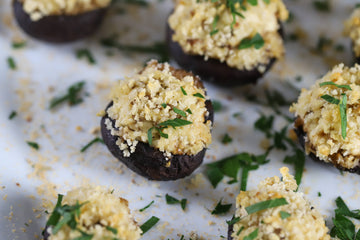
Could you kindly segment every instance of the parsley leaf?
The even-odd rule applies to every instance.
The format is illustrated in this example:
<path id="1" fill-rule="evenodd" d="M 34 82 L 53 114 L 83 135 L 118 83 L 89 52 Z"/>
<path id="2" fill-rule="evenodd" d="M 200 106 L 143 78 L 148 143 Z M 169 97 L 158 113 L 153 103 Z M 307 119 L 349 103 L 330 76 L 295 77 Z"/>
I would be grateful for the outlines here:
<path id="1" fill-rule="evenodd" d="M 142 231 L 141 235 L 145 234 L 148 231 L 155 225 L 156 225 L 156 224 L 160 219 L 154 216 L 153 216 L 144 223 L 140 226 L 140 228 Z"/>
<path id="2" fill-rule="evenodd" d="M 263 47 L 265 43 L 262 37 L 259 33 L 257 33 L 251 38 L 246 38 L 241 41 L 238 47 L 238 49 L 245 49 L 253 47 L 256 49 L 259 49 Z"/>
<path id="3" fill-rule="evenodd" d="M 95 138 L 83 147 L 81 148 L 80 152 L 84 152 L 95 143 L 100 142 L 98 143 L 103 143 L 104 145 L 104 142 L 101 138 L 97 137 Z"/>
<path id="4" fill-rule="evenodd" d="M 290 213 L 284 211 L 280 211 L 280 215 L 281 219 L 285 219 L 291 216 L 291 214 L 288 214 Z"/>
<path id="5" fill-rule="evenodd" d="M 246 210 L 248 214 L 250 214 L 263 210 L 280 206 L 285 205 L 289 204 L 288 203 L 285 198 L 275 198 L 277 199 L 272 199 L 256 203 L 247 207 L 245 207 L 245 211 Z"/>
<path id="6" fill-rule="evenodd" d="M 332 85 L 337 87 L 338 88 L 343 88 L 348 90 L 352 90 L 350 86 L 348 85 L 339 85 L 335 83 L 330 81 L 331 82 L 323 82 L 319 84 L 320 86 L 320 87 L 328 85 Z"/>
<path id="7" fill-rule="evenodd" d="M 139 210 L 141 212 L 145 211 L 145 210 L 151 206 L 154 202 L 154 200 L 152 201 L 147 205 Z"/>
<path id="8" fill-rule="evenodd" d="M 50 107 L 48 108 L 52 109 L 64 102 L 68 101 L 69 105 L 76 105 L 82 102 L 83 100 L 79 95 L 83 88 L 85 84 L 85 82 L 83 81 L 81 81 L 74 84 L 69 87 L 66 94 L 60 97 L 56 97 L 51 100 L 50 103 Z"/>
<path id="9" fill-rule="evenodd" d="M 184 210 L 185 210 L 187 202 L 187 199 L 183 199 L 179 200 L 174 197 L 169 195 L 170 194 L 166 194 L 165 199 L 166 199 L 166 203 L 169 204 L 180 204 L 181 208 Z"/>
<path id="10" fill-rule="evenodd" d="M 78 59 L 85 58 L 86 58 L 90 65 L 91 64 L 96 64 L 96 61 L 93 56 L 91 52 L 89 51 L 91 50 L 85 49 L 79 49 L 77 50 L 76 51 L 76 56 Z"/>
<path id="11" fill-rule="evenodd" d="M 232 205 L 233 204 L 224 204 L 223 206 L 222 202 L 222 198 L 217 204 L 214 209 L 211 213 L 212 215 L 216 215 L 223 214 L 227 213 L 230 209 Z"/>

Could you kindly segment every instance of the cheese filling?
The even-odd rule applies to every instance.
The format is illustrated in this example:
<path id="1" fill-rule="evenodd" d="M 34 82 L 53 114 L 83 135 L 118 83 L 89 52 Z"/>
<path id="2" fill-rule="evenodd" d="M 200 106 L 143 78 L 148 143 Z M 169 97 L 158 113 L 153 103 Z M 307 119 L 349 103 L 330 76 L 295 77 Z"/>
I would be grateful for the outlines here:
<path id="1" fill-rule="evenodd" d="M 152 128 L 152 142 L 151 146 L 164 152 L 165 156 L 169 157 L 173 154 L 180 154 L 195 155 L 208 146 L 211 142 L 211 120 L 204 121 L 209 114 L 205 105 L 206 98 L 206 93 L 202 86 L 199 86 L 199 79 L 192 75 L 181 70 L 176 70 L 167 64 L 160 64 L 155 61 L 150 61 L 146 67 L 138 74 L 133 77 L 120 81 L 113 89 L 111 96 L 113 105 L 106 110 L 108 117 L 105 122 L 108 130 L 110 130 L 112 135 L 118 137 L 117 144 L 127 158 L 135 151 L 136 145 L 140 142 L 149 143 L 148 131 Z M 158 124 L 176 119 L 185 120 L 192 123 L 184 126 L 180 126 L 161 128 Z M 161 136 L 156 127 L 157 125 L 166 136 Z M 113 125 L 111 120 L 115 121 L 115 125 Z"/>
<path id="2" fill-rule="evenodd" d="M 358 8 L 356 8 L 353 12 L 349 19 L 344 23 L 345 27 L 344 34 L 352 39 L 353 45 L 353 49 L 356 56 L 356 57 L 360 57 L 360 9 Z"/>
<path id="3" fill-rule="evenodd" d="M 110 4 L 111 0 L 19 0 L 22 2 L 24 11 L 29 14 L 32 21 L 36 21 L 46 16 L 55 15 L 75 15 L 83 13 L 97 9 L 106 7 Z"/>
<path id="4" fill-rule="evenodd" d="M 354 168 L 359 165 L 360 155 L 360 106 L 359 102 L 360 98 L 360 66 L 356 65 L 351 68 L 345 67 L 344 64 L 340 64 L 335 67 L 321 79 L 317 80 L 313 86 L 308 90 L 303 88 L 297 102 L 290 107 L 290 111 L 294 113 L 301 121 L 303 125 L 303 129 L 306 134 L 305 143 L 305 149 L 307 153 L 314 153 L 320 160 L 338 165 L 348 169 Z M 347 119 L 346 138 L 342 138 L 342 123 L 339 105 L 327 102 L 320 97 L 324 95 L 329 95 L 337 99 L 341 99 L 344 93 L 347 99 L 346 110 Z M 322 82 L 332 82 L 341 85 L 348 85 L 352 90 L 337 87 L 332 85 L 320 86 Z"/>
<path id="5" fill-rule="evenodd" d="M 204 56 L 205 61 L 209 58 L 217 59 L 231 67 L 241 70 L 252 70 L 256 68 L 263 73 L 266 66 L 272 58 L 281 58 L 284 54 L 284 50 L 283 41 L 279 32 L 280 26 L 279 21 L 288 19 L 288 12 L 285 6 L 281 0 L 271 0 L 267 3 L 259 0 L 256 6 L 251 5 L 245 1 L 246 11 L 242 10 L 239 5 L 236 5 L 236 11 L 241 13 L 245 17 L 235 16 L 236 23 L 232 24 L 233 20 L 233 16 L 226 4 L 227 0 L 213 1 L 185 0 L 177 0 L 174 10 L 168 21 L 170 27 L 174 32 L 172 40 L 178 43 L 187 54 Z M 264 46 L 259 49 L 252 47 L 242 49 L 238 49 L 239 44 L 245 39 L 250 39 L 259 33 L 265 42 Z"/>
<path id="6" fill-rule="evenodd" d="M 308 201 L 304 199 L 303 193 L 295 192 L 297 185 L 293 177 L 288 172 L 288 168 L 284 167 L 280 169 L 282 176 L 282 180 L 277 176 L 266 179 L 260 183 L 257 190 L 245 191 L 241 191 L 236 200 L 236 204 L 237 208 L 235 217 L 240 217 L 239 221 L 233 225 L 233 232 L 231 236 L 233 240 L 238 240 L 243 239 L 257 229 L 258 233 L 257 237 L 251 239 L 273 240 L 288 239 L 286 240 L 305 239 L 327 240 L 331 237 L 327 234 L 328 229 L 325 225 L 325 221 L 321 215 L 316 209 L 312 208 Z M 285 198 L 288 204 L 259 211 L 254 213 L 248 214 L 245 208 L 257 203 L 264 201 L 271 200 L 277 198 Z"/>
<path id="7" fill-rule="evenodd" d="M 82 236 L 80 230 L 88 235 L 93 235 L 92 240 L 117 239 L 135 240 L 140 239 L 141 230 L 131 216 L 128 206 L 128 202 L 124 199 L 115 196 L 109 192 L 99 187 L 82 187 L 68 192 L 66 196 L 63 197 L 62 205 L 74 206 L 77 204 L 83 204 L 80 208 L 80 212 L 79 217 L 76 217 L 76 229 L 72 230 L 68 225 L 63 225 L 57 233 L 53 235 L 52 232 L 53 227 L 47 228 L 50 235 L 49 240 L 64 240 L 75 239 Z M 58 220 L 62 221 L 63 217 Z"/>

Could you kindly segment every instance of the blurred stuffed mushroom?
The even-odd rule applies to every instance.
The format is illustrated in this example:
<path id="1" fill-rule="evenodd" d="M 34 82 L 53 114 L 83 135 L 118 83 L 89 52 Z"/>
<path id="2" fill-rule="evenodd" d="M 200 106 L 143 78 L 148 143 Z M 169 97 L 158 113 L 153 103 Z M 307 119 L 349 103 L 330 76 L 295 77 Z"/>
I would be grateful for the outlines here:
<path id="1" fill-rule="evenodd" d="M 177 0 L 173 11 L 168 20 L 167 37 L 168 46 L 171 57 L 175 59 L 180 66 L 187 70 L 191 70 L 195 73 L 219 85 L 228 87 L 250 83 L 255 83 L 271 67 L 275 60 L 283 57 L 285 51 L 283 44 L 281 22 L 288 18 L 288 12 L 282 0 L 258 1 L 233 1 L 229 0 L 211 1 L 193 0 L 185 1 Z"/>
<path id="2" fill-rule="evenodd" d="M 103 19 L 111 0 L 29 0 L 13 0 L 13 8 L 14 14 L 19 26 L 28 34 L 33 37 L 44 41 L 61 43 L 62 42 L 69 42 L 83 38 L 88 36 L 95 32 L 99 27 Z"/>
<path id="3" fill-rule="evenodd" d="M 360 10 L 359 8 L 355 8 L 355 9 L 348 20 L 346 21 L 345 22 L 345 28 L 344 32 L 346 36 L 350 37 L 351 41 L 352 41 L 353 53 L 355 56 L 357 64 L 358 63 L 360 63 Z"/>
<path id="4" fill-rule="evenodd" d="M 206 92 L 199 78 L 188 72 L 171 67 L 168 63 L 161 64 L 156 61 L 150 61 L 144 69 L 136 75 L 121 81 L 113 88 L 111 95 L 111 101 L 105 110 L 101 122 L 101 130 L 104 142 L 113 155 L 135 172 L 151 180 L 175 180 L 189 175 L 202 163 L 206 149 L 211 142 L 211 130 L 213 118 L 213 111 L 211 101 L 206 99 Z"/>

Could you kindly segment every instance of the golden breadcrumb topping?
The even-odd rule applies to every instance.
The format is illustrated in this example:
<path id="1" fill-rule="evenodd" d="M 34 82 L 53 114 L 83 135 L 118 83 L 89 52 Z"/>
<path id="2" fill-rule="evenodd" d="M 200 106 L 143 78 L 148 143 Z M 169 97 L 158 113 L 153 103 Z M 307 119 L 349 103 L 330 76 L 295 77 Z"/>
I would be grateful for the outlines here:
<path id="1" fill-rule="evenodd" d="M 233 240 L 238 240 L 243 239 L 258 228 L 258 234 L 255 240 L 281 240 L 279 239 L 288 240 L 309 239 L 324 240 L 331 239 L 327 233 L 328 229 L 325 225 L 325 221 L 321 215 L 316 209 L 312 208 L 308 201 L 304 199 L 303 193 L 295 192 L 297 185 L 293 177 L 288 172 L 288 168 L 284 167 L 280 169 L 282 176 L 282 180 L 278 177 L 267 178 L 258 185 L 258 189 L 247 191 L 241 191 L 236 200 L 236 204 L 237 208 L 235 217 L 240 217 L 240 220 L 234 224 L 232 236 Z M 285 198 L 288 204 L 263 210 L 248 214 L 245 208 L 260 202 L 277 198 Z M 280 215 L 285 213 L 285 217 Z"/>
<path id="2" fill-rule="evenodd" d="M 74 15 L 79 14 L 93 10 L 106 7 L 110 4 L 111 0 L 20 0 L 23 4 L 23 8 L 26 13 L 28 13 L 33 21 L 36 21 L 46 16 L 53 15 Z"/>
<path id="3" fill-rule="evenodd" d="M 353 45 L 353 49 L 356 56 L 357 57 L 359 57 L 360 55 L 360 9 L 358 8 L 356 8 L 353 12 L 349 19 L 346 22 L 345 20 L 344 26 L 345 24 L 344 34 L 352 39 Z"/>
<path id="4" fill-rule="evenodd" d="M 263 1 L 257 1 L 257 5 L 253 6 L 245 1 L 246 11 L 242 10 L 239 5 L 236 5 L 236 11 L 241 13 L 244 17 L 236 16 L 236 23 L 232 24 L 233 20 L 233 16 L 226 4 L 225 0 L 215 1 L 183 0 L 177 0 L 174 10 L 168 21 L 170 27 L 174 32 L 172 37 L 173 41 L 178 42 L 184 51 L 188 54 L 204 56 L 205 60 L 209 58 L 217 59 L 231 67 L 237 68 L 241 70 L 252 70 L 257 67 L 260 72 L 265 72 L 265 65 L 268 64 L 271 58 L 281 58 L 284 54 L 284 50 L 283 41 L 279 32 L 280 26 L 279 21 L 288 19 L 288 12 L 285 6 L 281 0 L 270 0 L 268 4 Z M 261 36 L 266 44 L 258 50 L 253 47 L 243 49 L 237 49 L 242 40 L 254 37 L 258 32 Z"/>
<path id="5" fill-rule="evenodd" d="M 77 230 L 72 230 L 68 225 L 64 225 L 55 235 L 50 235 L 49 240 L 65 240 L 74 239 L 81 236 L 80 230 L 89 235 L 93 235 L 92 240 L 117 239 L 136 240 L 140 238 L 141 232 L 140 228 L 137 225 L 130 213 L 127 200 L 117 197 L 110 192 L 99 187 L 81 187 L 68 192 L 64 197 L 62 205 L 66 204 L 73 206 L 78 203 L 83 205 L 80 209 L 80 216 L 76 219 L 77 223 Z M 48 230 L 50 234 L 52 230 L 49 228 Z"/>
<path id="6" fill-rule="evenodd" d="M 303 129 L 306 134 L 305 141 L 305 148 L 307 153 L 313 153 L 320 159 L 326 162 L 331 162 L 336 165 L 349 169 L 359 165 L 360 147 L 360 107 L 359 103 L 360 97 L 360 66 L 356 65 L 350 68 L 343 65 L 345 64 L 340 64 L 335 67 L 321 79 L 317 80 L 313 86 L 308 90 L 303 88 L 297 102 L 290 107 L 290 111 L 299 119 L 297 125 L 303 125 Z M 337 99 L 341 99 L 344 93 L 347 98 L 347 103 L 346 107 L 347 119 L 346 138 L 343 140 L 341 126 L 341 115 L 338 105 L 328 102 L 320 97 L 324 95 L 329 95 Z M 341 85 L 348 85 L 352 90 L 337 87 L 332 85 L 320 86 L 321 82 L 332 82 Z"/>
<path id="7" fill-rule="evenodd" d="M 200 83 L 198 78 L 182 70 L 176 70 L 166 63 L 161 65 L 155 61 L 150 61 L 146 67 L 138 74 L 130 78 L 120 81 L 113 89 L 111 95 L 113 105 L 106 110 L 109 118 L 115 121 L 115 129 L 110 120 L 106 119 L 105 123 L 112 135 L 120 137 L 117 143 L 125 156 L 129 156 L 134 152 L 138 141 L 148 143 L 148 130 L 153 127 L 168 120 L 179 119 L 190 121 L 191 124 L 174 128 L 170 126 L 161 130 L 168 138 L 161 136 L 155 128 L 152 132 L 153 135 L 152 146 L 165 153 L 169 158 L 171 154 L 180 154 L 195 155 L 211 143 L 211 120 L 205 121 L 205 119 L 209 114 L 205 105 L 206 98 L 194 96 L 194 94 L 200 95 L 206 97 L 205 91 Z M 176 108 L 181 111 L 187 116 L 182 116 L 176 112 Z"/>

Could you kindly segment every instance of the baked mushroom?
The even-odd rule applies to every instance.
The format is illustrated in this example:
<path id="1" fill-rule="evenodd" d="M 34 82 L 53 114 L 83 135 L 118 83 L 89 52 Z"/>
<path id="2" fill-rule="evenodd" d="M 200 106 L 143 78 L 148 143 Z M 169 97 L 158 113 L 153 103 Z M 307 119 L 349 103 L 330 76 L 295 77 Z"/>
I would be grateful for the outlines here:
<path id="1" fill-rule="evenodd" d="M 344 34 L 349 37 L 351 38 L 352 42 L 353 52 L 357 63 L 360 63 L 360 24 L 359 26 L 360 18 L 360 9 L 356 8 L 353 12 L 349 19 L 345 22 L 344 26 L 345 24 Z"/>
<path id="2" fill-rule="evenodd" d="M 206 149 L 211 142 L 211 129 L 213 118 L 213 111 L 211 101 L 206 99 L 206 92 L 199 78 L 188 72 L 171 67 L 168 63 L 161 64 L 153 60 L 138 74 L 130 78 L 120 81 L 113 89 L 111 95 L 111 102 L 106 108 L 101 121 L 101 129 L 103 140 L 113 155 L 135 172 L 151 180 L 175 180 L 189 175 L 202 163 Z"/>
<path id="3" fill-rule="evenodd" d="M 288 19 L 288 11 L 281 0 L 259 1 L 233 1 L 229 0 L 211 1 L 203 1 L 193 0 L 185 1 L 177 0 L 175 7 L 168 20 L 167 35 L 167 42 L 170 55 L 182 67 L 202 76 L 204 80 L 208 80 L 222 86 L 228 87 L 257 82 L 276 60 L 284 55 L 284 49 L 280 21 Z"/>
<path id="4" fill-rule="evenodd" d="M 360 174 L 360 167 L 359 163 L 360 159 L 360 94 L 360 66 L 356 64 L 354 67 L 347 67 L 343 64 L 339 64 L 323 77 L 315 82 L 315 83 L 309 90 L 303 89 L 297 101 L 290 107 L 290 111 L 294 113 L 296 118 L 294 127 L 300 142 L 311 157 L 322 162 L 329 163 L 342 170 L 353 172 Z"/>
<path id="5" fill-rule="evenodd" d="M 81 187 L 68 192 L 65 196 L 59 194 L 56 206 L 50 215 L 43 233 L 44 240 L 59 240 L 82 239 L 102 240 L 105 239 L 120 239 L 135 240 L 139 239 L 142 231 L 134 220 L 130 213 L 127 200 L 117 197 L 110 192 L 99 187 Z"/>
<path id="6" fill-rule="evenodd" d="M 295 179 L 288 172 L 288 168 L 284 167 L 280 169 L 282 176 L 282 180 L 277 176 L 266 179 L 259 184 L 257 190 L 243 191 L 236 197 L 236 212 L 228 231 L 228 240 L 253 239 L 260 239 L 264 240 L 277 239 L 290 239 L 288 240 L 302 239 L 331 240 L 324 220 L 320 213 L 314 208 L 310 204 L 304 197 L 303 193 L 297 192 L 297 185 Z"/>
<path id="7" fill-rule="evenodd" d="M 13 0 L 13 7 L 14 15 L 19 25 L 26 33 L 35 38 L 49 42 L 53 42 L 58 43 L 74 41 L 88 36 L 95 32 L 99 27 L 104 17 L 107 8 L 112 0 L 93 0 L 89 1 L 81 0 Z"/>

